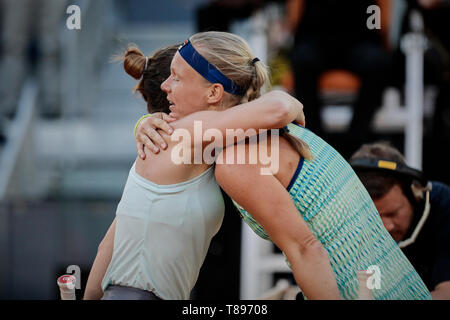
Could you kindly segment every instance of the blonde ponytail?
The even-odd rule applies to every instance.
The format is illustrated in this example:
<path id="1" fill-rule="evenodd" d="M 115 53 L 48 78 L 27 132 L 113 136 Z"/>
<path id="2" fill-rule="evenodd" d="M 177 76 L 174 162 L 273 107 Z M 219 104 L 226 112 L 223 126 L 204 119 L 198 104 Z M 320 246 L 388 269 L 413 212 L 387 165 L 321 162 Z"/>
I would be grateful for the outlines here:
<path id="1" fill-rule="evenodd" d="M 302 157 L 306 160 L 311 161 L 315 158 L 314 157 L 310 148 L 308 144 L 302 140 L 294 136 L 289 133 L 285 133 L 282 135 L 291 145 L 300 155 Z"/>
<path id="2" fill-rule="evenodd" d="M 255 62 L 253 58 L 250 62 L 250 64 L 254 70 L 251 78 L 250 83 L 247 87 L 247 91 L 244 96 L 241 100 L 240 103 L 248 102 L 256 99 L 261 96 L 261 89 L 268 83 L 269 77 L 268 71 L 266 66 L 260 60 L 256 61 Z"/>

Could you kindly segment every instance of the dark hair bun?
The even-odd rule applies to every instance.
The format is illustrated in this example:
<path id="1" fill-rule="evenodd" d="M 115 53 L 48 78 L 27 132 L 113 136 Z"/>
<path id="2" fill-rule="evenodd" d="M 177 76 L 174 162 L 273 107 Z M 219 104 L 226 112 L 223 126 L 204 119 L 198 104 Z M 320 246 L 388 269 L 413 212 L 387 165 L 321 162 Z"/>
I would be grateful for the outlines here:
<path id="1" fill-rule="evenodd" d="M 135 79 L 137 80 L 141 79 L 142 75 L 144 71 L 146 58 L 142 52 L 135 46 L 130 46 L 127 50 L 124 56 L 124 68 L 127 73 Z"/>

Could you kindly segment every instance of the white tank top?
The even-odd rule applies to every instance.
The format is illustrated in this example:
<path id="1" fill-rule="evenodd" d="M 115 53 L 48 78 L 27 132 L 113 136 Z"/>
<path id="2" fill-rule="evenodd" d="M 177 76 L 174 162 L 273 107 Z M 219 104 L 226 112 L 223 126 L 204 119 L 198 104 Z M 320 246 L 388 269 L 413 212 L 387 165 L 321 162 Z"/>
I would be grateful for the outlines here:
<path id="1" fill-rule="evenodd" d="M 158 185 L 136 174 L 134 163 L 130 171 L 121 200 L 116 211 L 116 225 L 113 256 L 102 282 L 102 290 L 106 289 L 108 285 L 122 285 L 151 291 L 162 299 L 189 299 L 191 291 L 197 280 L 199 272 L 207 253 L 212 237 L 219 231 L 224 215 L 224 201 L 214 175 L 214 167 L 209 168 L 197 177 L 184 182 L 168 185 Z"/>

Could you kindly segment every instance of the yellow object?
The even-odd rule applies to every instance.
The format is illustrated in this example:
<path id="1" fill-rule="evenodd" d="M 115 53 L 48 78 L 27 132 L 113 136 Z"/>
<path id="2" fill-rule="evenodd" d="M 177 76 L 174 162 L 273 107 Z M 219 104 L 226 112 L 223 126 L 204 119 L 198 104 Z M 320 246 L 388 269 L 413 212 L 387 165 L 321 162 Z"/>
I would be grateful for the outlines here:
<path id="1" fill-rule="evenodd" d="M 379 168 L 383 168 L 392 170 L 396 170 L 397 166 L 397 163 L 389 161 L 381 160 L 378 161 L 378 166 Z"/>
<path id="2" fill-rule="evenodd" d="M 139 119 L 136 124 L 134 128 L 134 135 L 136 138 L 136 132 L 137 128 L 142 120 L 151 116 L 151 114 L 146 114 L 144 115 L 140 118 Z"/>

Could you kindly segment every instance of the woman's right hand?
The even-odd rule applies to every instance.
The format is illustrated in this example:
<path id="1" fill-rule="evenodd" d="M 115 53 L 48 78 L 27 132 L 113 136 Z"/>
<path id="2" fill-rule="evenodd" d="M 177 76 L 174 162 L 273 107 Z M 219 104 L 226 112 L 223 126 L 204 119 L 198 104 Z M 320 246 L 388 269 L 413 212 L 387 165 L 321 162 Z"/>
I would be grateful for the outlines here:
<path id="1" fill-rule="evenodd" d="M 161 147 L 164 151 L 167 147 L 167 144 L 164 139 L 157 131 L 157 129 L 161 129 L 169 135 L 173 134 L 173 128 L 168 124 L 176 120 L 176 119 L 162 112 L 158 112 L 151 115 L 151 116 L 144 119 L 140 122 L 136 130 L 136 142 L 137 150 L 138 154 L 141 159 L 145 159 L 146 156 L 145 151 L 145 146 L 155 154 L 159 153 Z"/>
<path id="2" fill-rule="evenodd" d="M 302 103 L 297 99 L 288 93 L 283 91 L 279 91 L 279 99 L 286 101 L 289 108 L 290 112 L 293 112 L 295 114 L 295 118 L 294 122 L 304 127 L 306 126 L 306 123 L 304 111 L 303 112 L 304 107 Z"/>
<path id="3" fill-rule="evenodd" d="M 304 127 L 306 127 L 306 123 L 305 116 L 303 109 L 304 107 L 302 103 L 301 105 L 301 110 L 298 115 L 295 121 L 298 124 Z"/>

